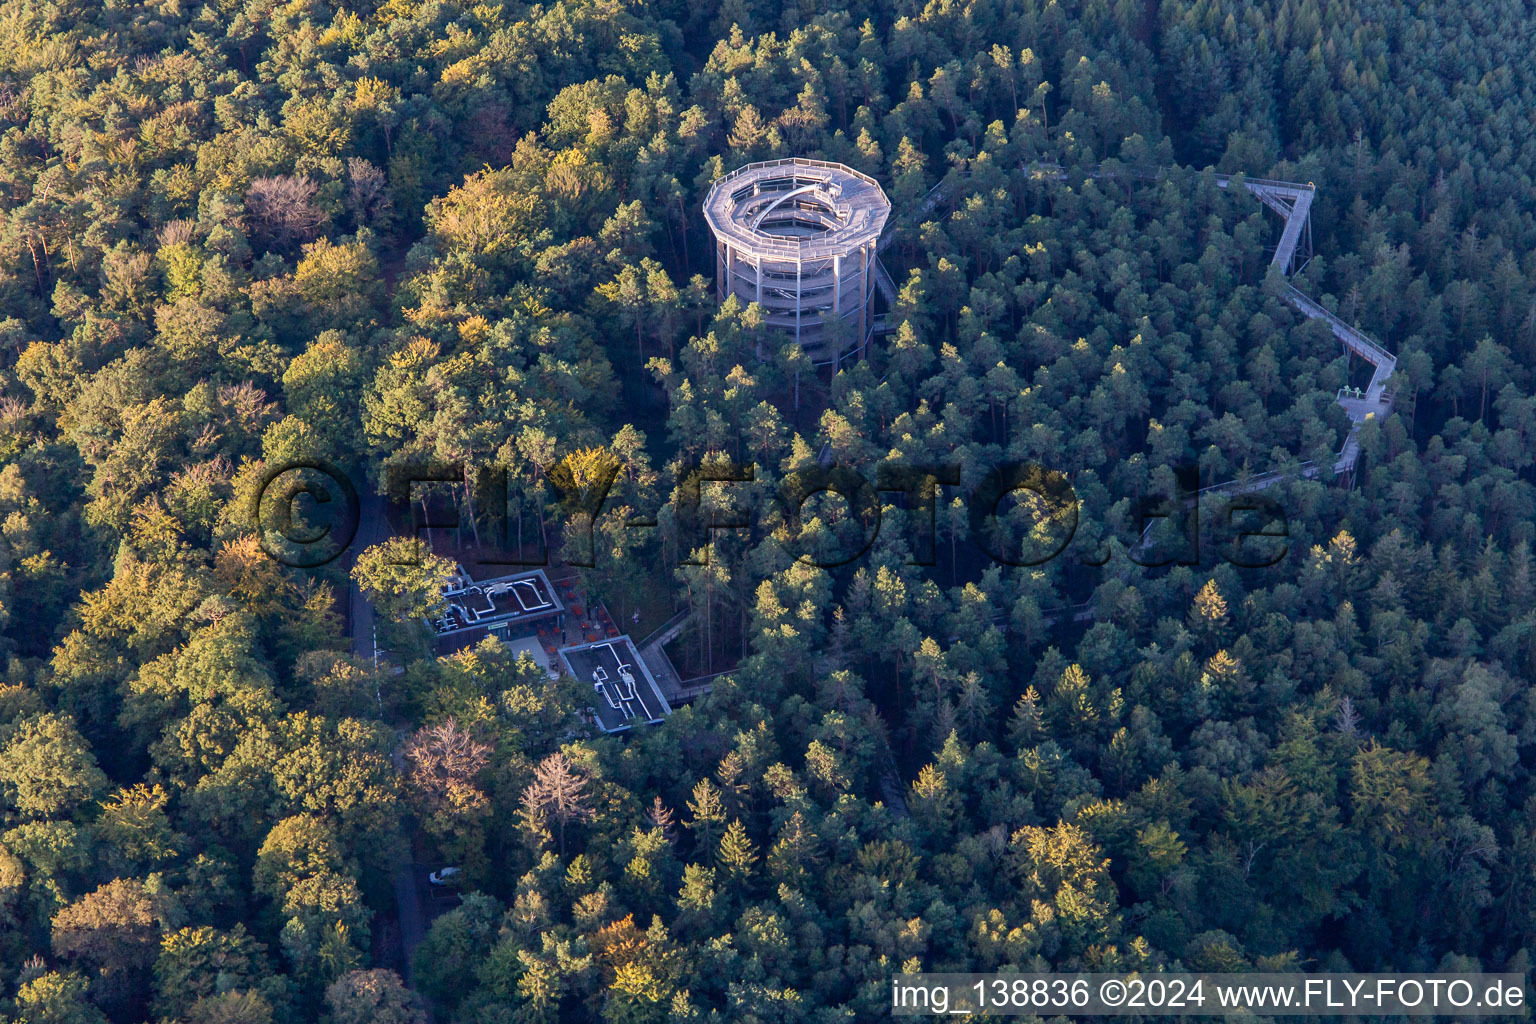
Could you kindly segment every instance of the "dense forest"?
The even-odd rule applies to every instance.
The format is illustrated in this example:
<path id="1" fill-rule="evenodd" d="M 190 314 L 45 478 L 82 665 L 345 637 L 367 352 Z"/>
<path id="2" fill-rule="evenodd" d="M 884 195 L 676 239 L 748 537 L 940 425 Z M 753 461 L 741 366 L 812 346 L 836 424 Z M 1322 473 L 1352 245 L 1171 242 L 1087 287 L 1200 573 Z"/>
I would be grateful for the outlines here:
<path id="1" fill-rule="evenodd" d="M 1527 970 L 1536 933 L 1536 223 L 1536 19 L 1520 0 L 1411 5 L 1378 0 L 850 0 L 846 3 L 366 0 L 6 0 L 0 13 L 0 1020 L 17 1024 L 508 1024 L 541 1021 L 854 1021 L 886 1016 L 891 974 L 919 970 Z M 267 468 L 320 458 L 379 492 L 390 466 L 431 461 L 507 468 L 513 521 L 574 565 L 564 483 L 619 465 L 580 584 L 638 633 L 690 610 L 675 657 L 714 687 L 657 725 L 604 736 L 581 715 L 589 695 L 489 641 L 443 656 L 425 633 L 420 606 L 486 508 L 405 571 L 372 550 L 313 570 L 285 567 L 261 549 L 252 499 Z M 710 183 L 739 164 L 787 154 L 839 161 L 879 178 L 891 200 L 892 331 L 834 375 L 766 327 L 758 306 L 718 301 L 701 203 Z M 1315 183 L 1314 249 L 1296 284 L 1397 355 L 1394 414 L 1362 427 L 1359 471 L 1274 487 L 1289 524 L 1285 558 L 1246 570 L 1205 549 L 1154 568 L 1127 559 L 1141 497 L 1167 493 L 1181 464 L 1210 482 L 1332 459 L 1350 426 L 1334 397 L 1370 371 L 1288 304 L 1270 258 L 1278 221 L 1214 171 Z M 823 454 L 869 477 L 889 460 L 963 467 L 939 501 L 933 559 L 920 558 L 911 512 L 893 492 L 871 550 L 832 569 L 795 556 L 772 506 L 779 483 Z M 989 465 L 1033 461 L 1067 475 L 1082 511 L 1063 555 L 1033 567 L 1001 564 L 981 552 L 1039 537 L 1038 509 L 1021 500 L 976 537 L 963 500 Z M 744 505 L 761 527 L 714 532 L 707 559 L 673 512 L 686 466 L 753 462 L 754 480 L 703 491 L 709 506 Z M 455 897 L 408 950 L 391 879 L 411 862 L 460 865 Z M 841 498 L 808 502 L 798 544 L 829 552 L 858 531 Z M 378 663 L 354 654 L 347 596 L 356 584 L 375 598 L 390 654 Z"/>

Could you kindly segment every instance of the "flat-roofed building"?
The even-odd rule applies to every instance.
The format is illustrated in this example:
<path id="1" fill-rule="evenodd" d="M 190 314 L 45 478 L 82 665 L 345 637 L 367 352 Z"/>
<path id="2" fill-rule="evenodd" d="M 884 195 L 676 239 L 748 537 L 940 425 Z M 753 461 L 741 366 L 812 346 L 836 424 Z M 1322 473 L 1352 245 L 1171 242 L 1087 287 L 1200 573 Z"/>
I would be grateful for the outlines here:
<path id="1" fill-rule="evenodd" d="M 437 635 L 439 652 L 446 653 L 471 645 L 486 636 L 494 636 L 505 641 L 536 634 L 543 628 L 555 633 L 562 627 L 565 608 L 555 589 L 541 569 L 476 581 L 461 570 L 444 586 L 442 613 L 427 623 Z"/>
<path id="2" fill-rule="evenodd" d="M 566 670 L 578 680 L 591 686 L 593 698 L 590 708 L 595 723 L 602 731 L 611 733 L 626 730 L 637 724 L 657 723 L 666 717 L 672 710 L 628 636 L 624 635 L 564 648 L 558 652 Z"/>

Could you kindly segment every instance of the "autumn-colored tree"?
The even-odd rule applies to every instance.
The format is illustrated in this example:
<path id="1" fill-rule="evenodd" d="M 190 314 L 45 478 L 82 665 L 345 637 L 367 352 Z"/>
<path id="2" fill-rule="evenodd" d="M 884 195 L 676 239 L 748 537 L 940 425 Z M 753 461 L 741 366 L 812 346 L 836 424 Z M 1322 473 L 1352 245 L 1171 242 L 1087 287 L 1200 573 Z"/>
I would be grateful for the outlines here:
<path id="1" fill-rule="evenodd" d="M 1212 579 L 1207 581 L 1196 595 L 1187 617 L 1190 629 L 1203 639 L 1209 641 L 1219 637 L 1229 621 L 1226 601 L 1217 585 L 1216 580 Z"/>
<path id="2" fill-rule="evenodd" d="M 394 972 L 386 969 L 352 971 L 329 985 L 324 995 L 334 1024 L 425 1024 L 427 1017 L 413 995 Z"/>
<path id="3" fill-rule="evenodd" d="M 159 947 L 161 935 L 181 914 L 175 898 L 165 891 L 159 876 L 151 876 L 147 882 L 121 878 L 102 886 L 60 910 L 52 921 L 52 946 L 55 954 L 88 967 L 92 973 L 92 987 L 106 1005 L 120 1010 L 142 996 L 148 984 L 148 974 Z"/>
<path id="4" fill-rule="evenodd" d="M 246 203 L 258 237 L 273 247 L 283 249 L 312 238 L 328 218 L 314 202 L 319 187 L 306 176 L 279 175 L 253 179 L 246 194 Z"/>
<path id="5" fill-rule="evenodd" d="M 586 791 L 587 780 L 574 763 L 561 751 L 548 756 L 536 766 L 533 780 L 523 791 L 521 807 L 525 820 L 536 823 L 550 818 L 556 823 L 559 850 L 564 855 L 567 826 L 589 820 L 594 816 L 590 794 Z"/>
<path id="6" fill-rule="evenodd" d="M 444 607 L 443 588 L 455 572 L 454 563 L 429 551 L 420 542 L 404 539 L 392 539 L 366 549 L 359 555 L 352 572 L 353 579 L 368 598 L 376 604 L 380 612 L 397 622 L 416 620 L 440 614 Z"/>
<path id="7" fill-rule="evenodd" d="M 408 767 L 407 786 L 428 831 L 444 844 L 444 854 L 459 868 L 477 870 L 484 855 L 482 829 L 493 809 L 478 779 L 489 763 L 493 745 L 479 740 L 474 731 L 462 727 L 450 718 L 419 730 L 406 740 L 404 751 Z"/>

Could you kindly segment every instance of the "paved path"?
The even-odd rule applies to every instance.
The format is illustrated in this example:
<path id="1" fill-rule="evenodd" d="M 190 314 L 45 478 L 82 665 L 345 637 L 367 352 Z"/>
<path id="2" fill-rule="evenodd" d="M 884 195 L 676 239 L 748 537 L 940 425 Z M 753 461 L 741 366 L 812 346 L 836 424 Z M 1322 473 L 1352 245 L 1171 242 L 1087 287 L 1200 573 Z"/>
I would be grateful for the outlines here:
<path id="1" fill-rule="evenodd" d="M 396 900 L 405 979 L 408 986 L 414 987 L 414 952 L 426 935 L 426 925 L 417 884 L 415 865 L 406 863 L 395 870 L 392 880 Z"/>
<path id="2" fill-rule="evenodd" d="M 408 985 L 414 985 L 414 952 L 426 935 L 426 921 L 421 902 L 415 867 L 407 857 L 407 862 L 397 867 L 391 879 L 395 896 L 405 979 Z M 386 500 L 367 484 L 359 490 L 360 518 L 358 531 L 346 555 L 346 563 L 349 571 L 364 550 L 387 539 L 390 531 L 385 514 Z M 349 580 L 348 608 L 353 653 L 367 665 L 377 665 L 374 607 L 362 594 L 357 584 Z M 401 755 L 397 749 L 395 759 L 397 769 L 403 768 Z"/>
<path id="3" fill-rule="evenodd" d="M 365 485 L 360 496 L 360 519 L 358 531 L 347 553 L 347 565 L 349 573 L 359 554 L 366 549 L 385 540 L 388 535 L 388 526 L 385 514 L 386 501 L 383 497 L 373 492 L 372 487 Z M 349 614 L 354 654 L 372 664 L 375 658 L 374 611 L 371 603 L 364 598 L 355 582 L 349 582 Z"/>

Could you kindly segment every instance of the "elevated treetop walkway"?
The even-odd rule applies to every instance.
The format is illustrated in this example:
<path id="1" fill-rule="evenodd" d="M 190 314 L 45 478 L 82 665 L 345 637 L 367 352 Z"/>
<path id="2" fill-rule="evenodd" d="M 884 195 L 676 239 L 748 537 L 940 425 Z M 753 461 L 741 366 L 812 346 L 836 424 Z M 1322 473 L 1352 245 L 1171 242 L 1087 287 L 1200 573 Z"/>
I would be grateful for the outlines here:
<path id="1" fill-rule="evenodd" d="M 704 204 L 705 217 L 715 237 L 745 251 L 802 262 L 834 258 L 881 234 L 891 206 L 876 179 L 837 163 L 796 157 L 749 163 L 716 180 Z M 797 209 L 797 217 L 815 225 L 815 230 L 792 234 L 769 232 L 762 227 L 765 219 L 789 199 L 798 197 L 817 199 L 810 209 Z"/>
<path id="2" fill-rule="evenodd" d="M 1284 298 L 1303 315 L 1326 322 L 1336 339 L 1348 350 L 1373 366 L 1373 374 L 1366 389 L 1341 388 L 1337 398 L 1352 424 L 1332 467 L 1335 477 L 1353 474 L 1359 457 L 1359 431 L 1365 420 L 1382 419 L 1391 411 L 1393 400 L 1389 382 L 1397 362 L 1391 353 L 1290 284 Z M 1310 210 L 1316 189 L 1313 184 L 1244 177 L 1241 185 L 1284 220 L 1283 232 L 1270 261 L 1288 277 L 1295 271 L 1295 259 L 1299 250 L 1311 257 Z M 1293 478 L 1314 479 L 1320 476 L 1320 466 L 1309 460 L 1289 469 L 1214 484 L 1200 490 L 1196 496 L 1237 495 L 1259 492 Z M 1096 610 L 1091 602 L 1045 612 L 1044 624 L 1093 621 Z M 874 284 L 888 304 L 895 301 L 897 288 L 878 258 L 874 263 Z M 685 701 L 707 694 L 717 675 L 677 683 Z M 946 196 L 946 182 L 941 181 L 930 191 L 915 215 L 920 218 L 932 212 Z M 1066 180 L 1067 172 L 1058 165 L 1038 164 L 1032 167 L 1040 176 L 1053 180 Z M 1152 179 L 1158 176 L 1151 172 L 1095 172 L 1088 174 L 1094 178 L 1132 177 Z M 1144 553 L 1149 546 L 1153 521 L 1146 527 L 1133 553 Z M 831 446 L 824 446 L 817 460 L 826 466 L 832 463 Z M 1215 178 L 1217 187 L 1228 188 L 1235 177 L 1219 173 Z M 686 612 L 657 635 L 673 636 Z M 876 331 L 893 330 L 887 317 L 877 317 Z M 889 245 L 892 236 L 886 232 L 878 243 L 881 251 Z M 659 651 L 660 643 L 646 645 Z M 1006 621 L 1000 614 L 994 621 Z"/>
<path id="3" fill-rule="evenodd" d="M 1325 321 L 1344 348 L 1373 366 L 1372 378 L 1365 389 L 1342 388 L 1337 398 L 1352 424 L 1333 467 L 1335 475 L 1353 474 L 1359 455 L 1358 431 L 1367 419 L 1383 419 L 1391 412 L 1393 397 L 1389 383 L 1397 362 L 1391 353 L 1290 284 L 1284 298 L 1304 316 Z M 1240 180 L 1243 187 L 1284 219 L 1281 236 L 1270 261 L 1288 277 L 1296 270 L 1297 253 L 1311 254 L 1310 210 L 1316 190 L 1313 184 L 1243 176 Z M 1292 476 L 1288 473 L 1267 473 L 1241 482 L 1231 481 L 1205 488 L 1206 493 L 1240 494 L 1264 489 Z M 875 284 L 888 304 L 895 301 L 896 287 L 888 272 L 876 261 Z M 1100 180 L 1124 176 L 1142 179 L 1157 179 L 1160 171 L 1094 170 L 1087 175 Z M 948 182 L 943 180 L 932 188 L 916 214 L 924 217 L 946 198 Z M 1037 177 L 1057 181 L 1067 180 L 1068 172 L 1058 164 L 1035 164 L 1030 167 Z M 1237 176 L 1218 173 L 1214 178 L 1219 188 L 1228 189 Z M 1315 478 L 1319 471 L 1312 463 L 1303 463 L 1298 475 Z M 876 329 L 891 330 L 887 319 L 881 317 Z M 892 236 L 888 233 L 881 238 L 881 249 L 888 245 Z"/>

